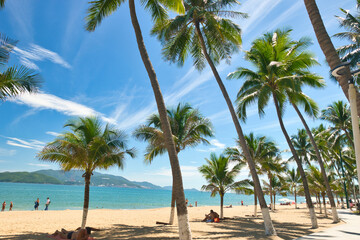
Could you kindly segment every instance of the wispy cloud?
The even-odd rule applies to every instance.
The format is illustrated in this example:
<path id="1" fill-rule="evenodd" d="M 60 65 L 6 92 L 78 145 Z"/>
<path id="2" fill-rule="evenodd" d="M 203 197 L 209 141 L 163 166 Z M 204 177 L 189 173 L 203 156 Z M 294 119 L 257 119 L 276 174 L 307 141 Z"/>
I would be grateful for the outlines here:
<path id="1" fill-rule="evenodd" d="M 256 132 L 262 130 L 273 129 L 281 131 L 280 130 L 280 125 L 278 121 L 274 121 L 270 123 L 262 126 L 261 127 L 257 127 L 253 128 L 250 127 L 252 131 Z M 287 126 L 299 123 L 301 123 L 301 119 L 300 121 L 299 117 L 296 117 L 292 118 L 284 120 L 284 124 L 286 128 Z"/>
<path id="2" fill-rule="evenodd" d="M 257 25 L 261 23 L 264 18 L 283 0 L 253 0 L 251 1 L 247 1 L 243 4 L 241 5 L 239 10 L 242 12 L 248 13 L 249 14 L 249 18 L 245 21 L 242 23 L 242 27 L 243 33 L 248 33 L 255 29 Z"/>
<path id="3" fill-rule="evenodd" d="M 29 68 L 39 70 L 39 68 L 35 62 L 44 61 L 50 61 L 56 64 L 58 64 L 66 68 L 70 69 L 71 67 L 69 63 L 68 63 L 61 57 L 55 52 L 51 51 L 40 46 L 35 44 L 30 44 L 30 47 L 25 49 L 24 50 L 17 47 L 14 48 L 14 53 L 19 56 L 20 63 L 28 67 Z"/>
<path id="4" fill-rule="evenodd" d="M 209 141 L 212 146 L 213 147 L 211 147 L 207 149 L 203 149 L 197 148 L 197 151 L 202 152 L 211 152 L 222 151 L 226 146 L 226 144 L 220 142 L 216 139 L 213 139 Z"/>
<path id="5" fill-rule="evenodd" d="M 60 133 L 49 131 L 47 131 L 46 134 L 51 135 L 56 137 L 60 135 Z"/>
<path id="6" fill-rule="evenodd" d="M 12 156 L 16 154 L 16 150 L 12 150 L 3 148 L 0 148 L 0 156 Z"/>
<path id="7" fill-rule="evenodd" d="M 43 164 L 31 163 L 26 164 L 32 166 L 47 168 L 51 166 L 47 164 Z"/>
<path id="8" fill-rule="evenodd" d="M 24 140 L 17 138 L 9 137 L 5 137 L 8 139 L 6 143 L 9 145 L 14 146 L 31 149 L 41 150 L 45 145 L 45 143 L 37 140 Z"/>
<path id="9" fill-rule="evenodd" d="M 15 102 L 19 104 L 24 104 L 36 109 L 41 110 L 46 109 L 50 110 L 54 110 L 69 116 L 78 116 L 82 117 L 91 116 L 99 116 L 105 121 L 110 123 L 115 124 L 115 120 L 104 116 L 103 114 L 98 112 L 93 109 L 78 103 L 68 100 L 63 99 L 54 95 L 40 92 L 41 93 L 25 93 L 21 94 L 15 98 L 9 99 L 9 101 Z"/>

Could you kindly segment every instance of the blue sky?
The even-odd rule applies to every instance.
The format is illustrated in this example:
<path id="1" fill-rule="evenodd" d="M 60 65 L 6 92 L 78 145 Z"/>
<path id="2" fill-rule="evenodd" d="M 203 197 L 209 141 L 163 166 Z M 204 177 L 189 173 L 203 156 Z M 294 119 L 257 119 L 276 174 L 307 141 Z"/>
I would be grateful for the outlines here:
<path id="1" fill-rule="evenodd" d="M 43 169 L 58 169 L 58 165 L 36 160 L 36 153 L 48 142 L 53 140 L 57 134 L 64 131 L 62 126 L 69 118 L 80 116 L 99 115 L 104 121 L 115 124 L 129 135 L 129 146 L 138 148 L 138 158 L 126 160 L 124 171 L 114 168 L 101 172 L 124 176 L 130 180 L 147 181 L 163 186 L 171 185 L 171 172 L 167 155 L 155 159 L 151 165 L 143 164 L 143 156 L 146 145 L 131 137 L 132 130 L 145 121 L 148 116 L 156 111 L 155 102 L 147 75 L 138 51 L 131 23 L 127 3 L 120 7 L 117 12 L 105 19 L 95 32 L 89 33 L 84 30 L 86 11 L 89 5 L 83 0 L 72 1 L 54 0 L 50 1 L 38 0 L 8 0 L 4 9 L 0 11 L 0 32 L 20 41 L 12 55 L 10 64 L 23 64 L 40 72 L 43 79 L 41 92 L 36 95 L 25 94 L 15 99 L 10 99 L 0 105 L 0 171 L 33 171 Z M 205 182 L 196 169 L 205 162 L 211 151 L 219 153 L 227 146 L 234 146 L 236 134 L 224 100 L 209 67 L 200 73 L 193 68 L 190 58 L 181 69 L 162 60 L 160 43 L 149 34 L 152 25 L 150 17 L 137 1 L 137 11 L 146 46 L 158 77 L 167 106 L 173 106 L 181 102 L 188 102 L 200 109 L 203 115 L 211 119 L 215 129 L 215 137 L 211 139 L 212 145 L 185 150 L 179 154 L 185 188 L 200 188 Z M 243 49 L 248 50 L 253 40 L 265 32 L 280 28 L 293 28 L 292 39 L 298 39 L 304 36 L 310 37 L 315 43 L 308 49 L 314 52 L 321 65 L 311 70 L 324 77 L 328 87 L 322 90 L 305 89 L 306 93 L 318 102 L 320 108 L 324 108 L 333 101 L 345 99 L 340 88 L 329 79 L 329 69 L 317 42 L 302 0 L 243 0 L 238 10 L 250 14 L 248 19 L 234 19 L 243 29 Z M 244 131 L 267 136 L 276 141 L 282 150 L 288 149 L 275 114 L 275 108 L 270 104 L 266 111 L 266 116 L 259 120 L 256 107 L 249 110 L 247 123 L 242 125 Z M 355 12 L 355 0 L 332 1 L 318 0 L 318 5 L 329 34 L 332 35 L 340 31 L 335 15 L 341 15 L 340 7 Z M 226 75 L 240 66 L 250 67 L 241 53 L 234 55 L 230 66 L 223 62 L 218 68 L 233 101 L 242 83 L 240 80 L 225 81 Z M 284 116 L 284 122 L 290 134 L 295 134 L 302 125 L 294 111 L 288 107 Z M 309 119 L 309 126 L 316 126 L 321 122 Z M 346 43 L 333 38 L 334 45 L 339 46 Z M 243 169 L 240 179 L 248 175 L 248 169 Z M 287 158 L 289 154 L 284 154 L 282 158 Z"/>

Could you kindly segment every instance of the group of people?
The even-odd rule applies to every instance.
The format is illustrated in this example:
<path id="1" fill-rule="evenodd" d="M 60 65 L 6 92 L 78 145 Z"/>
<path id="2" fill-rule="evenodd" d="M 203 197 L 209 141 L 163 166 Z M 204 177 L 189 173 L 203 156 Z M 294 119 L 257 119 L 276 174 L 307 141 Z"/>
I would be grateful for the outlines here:
<path id="1" fill-rule="evenodd" d="M 40 201 L 38 197 L 36 201 L 35 200 L 34 209 L 37 210 L 38 210 L 39 204 L 40 206 Z M 51 202 L 49 197 L 47 197 L 46 203 L 45 205 L 45 209 L 43 210 L 48 210 L 48 208 Z"/>
<path id="2" fill-rule="evenodd" d="M 4 201 L 2 205 L 2 207 L 1 211 L 5 211 L 6 205 L 6 201 Z M 9 211 L 12 211 L 13 206 L 13 202 L 12 201 L 10 202 Z"/>

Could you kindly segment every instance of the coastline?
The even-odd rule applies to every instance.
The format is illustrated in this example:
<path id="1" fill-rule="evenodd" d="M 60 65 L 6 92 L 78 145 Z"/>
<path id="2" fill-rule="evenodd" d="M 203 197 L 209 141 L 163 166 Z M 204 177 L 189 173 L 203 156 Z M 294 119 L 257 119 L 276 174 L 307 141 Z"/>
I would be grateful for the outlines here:
<path id="1" fill-rule="evenodd" d="M 294 205 L 290 206 L 277 205 L 275 212 L 271 212 L 271 216 L 278 234 L 276 237 L 269 237 L 265 236 L 263 228 L 263 223 L 259 206 L 258 211 L 259 216 L 255 218 L 251 216 L 254 210 L 254 206 L 235 206 L 232 208 L 224 208 L 224 216 L 227 218 L 219 223 L 207 223 L 201 222 L 205 214 L 212 210 L 219 212 L 219 206 L 205 206 L 188 208 L 190 222 L 193 238 L 212 239 L 247 239 L 251 238 L 262 239 L 292 239 L 338 225 L 332 223 L 330 216 L 324 219 L 323 215 L 318 214 L 319 229 L 311 229 L 311 224 L 305 204 L 299 204 L 300 209 L 294 209 Z M 87 225 L 93 227 L 102 229 L 103 231 L 94 233 L 93 236 L 98 239 L 177 239 L 178 235 L 177 220 L 176 216 L 174 226 L 157 225 L 155 221 L 167 222 L 169 218 L 170 208 L 165 206 L 165 208 L 143 209 L 134 209 L 128 210 L 120 209 L 116 210 L 112 209 L 97 209 L 89 210 Z M 12 211 L 0 212 L 0 239 L 18 240 L 23 239 L 46 240 L 48 234 L 62 228 L 72 230 L 80 226 L 82 217 L 82 210 L 50 210 L 48 211 Z"/>

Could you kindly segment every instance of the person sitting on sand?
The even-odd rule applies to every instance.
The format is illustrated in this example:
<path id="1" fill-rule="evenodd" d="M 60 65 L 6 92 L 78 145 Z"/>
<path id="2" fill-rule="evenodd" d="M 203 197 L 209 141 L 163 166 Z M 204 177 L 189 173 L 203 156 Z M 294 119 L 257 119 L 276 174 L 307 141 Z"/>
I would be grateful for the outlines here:
<path id="1" fill-rule="evenodd" d="M 78 229 L 74 231 L 68 231 L 64 229 L 61 229 L 61 231 L 56 230 L 51 236 L 55 237 L 59 237 L 62 239 L 80 240 L 88 240 L 89 238 L 89 234 L 87 230 L 88 229 Z"/>
<path id="2" fill-rule="evenodd" d="M 203 222 L 214 222 L 215 217 L 216 218 L 219 218 L 219 214 L 215 212 L 212 210 L 211 209 L 209 214 L 205 214 L 205 219 L 204 217 Z"/>

